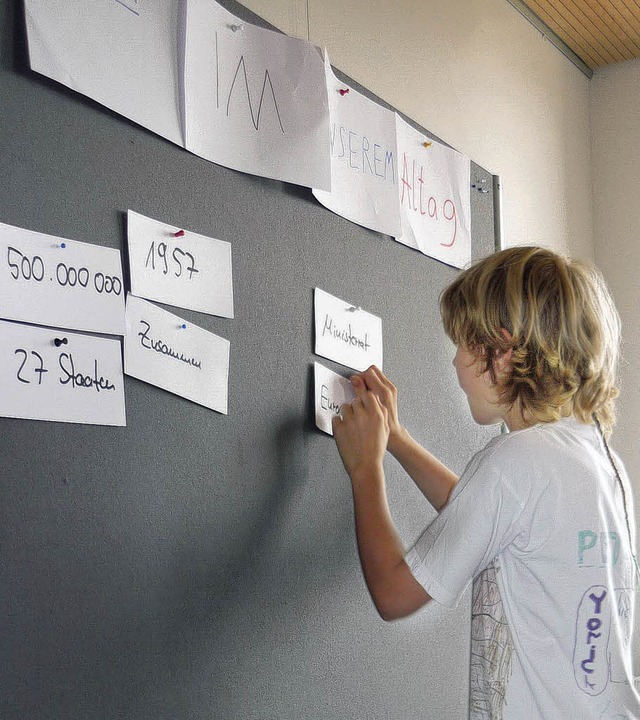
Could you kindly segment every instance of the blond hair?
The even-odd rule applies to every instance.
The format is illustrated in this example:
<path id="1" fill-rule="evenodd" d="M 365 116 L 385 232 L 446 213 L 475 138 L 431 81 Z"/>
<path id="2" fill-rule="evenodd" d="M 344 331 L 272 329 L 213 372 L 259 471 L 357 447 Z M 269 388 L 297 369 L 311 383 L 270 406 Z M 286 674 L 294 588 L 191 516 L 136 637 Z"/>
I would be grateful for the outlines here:
<path id="1" fill-rule="evenodd" d="M 529 424 L 555 421 L 566 415 L 573 415 L 583 422 L 598 421 L 608 436 L 614 424 L 614 400 L 617 396 L 616 375 L 620 343 L 620 321 L 610 293 L 600 273 L 594 268 L 539 247 L 515 247 L 488 256 L 461 273 L 441 295 L 440 305 L 445 331 L 455 344 L 467 348 L 481 360 L 481 367 L 499 387 L 501 402 L 510 405 L 518 403 L 524 420 Z M 512 349 L 510 371 L 498 377 L 495 368 L 496 356 Z"/>

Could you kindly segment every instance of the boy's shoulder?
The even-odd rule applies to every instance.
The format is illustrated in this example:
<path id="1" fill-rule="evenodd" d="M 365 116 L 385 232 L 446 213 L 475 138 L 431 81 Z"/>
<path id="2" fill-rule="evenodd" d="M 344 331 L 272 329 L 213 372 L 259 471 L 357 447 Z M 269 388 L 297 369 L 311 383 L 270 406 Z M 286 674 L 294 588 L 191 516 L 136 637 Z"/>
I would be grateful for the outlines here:
<path id="1" fill-rule="evenodd" d="M 492 439 L 487 445 L 485 450 L 489 450 L 491 454 L 503 455 L 527 456 L 534 454 L 538 460 L 542 460 L 546 457 L 567 451 L 572 452 L 577 448 L 591 446 L 595 443 L 594 425 L 584 424 L 573 418 L 566 418 L 558 421 L 547 423 L 540 423 L 525 429 L 504 433 Z"/>
<path id="2" fill-rule="evenodd" d="M 541 423 L 526 429 L 504 433 L 492 439 L 472 460 L 468 468 L 471 472 L 480 471 L 484 474 L 492 474 L 511 487 L 517 486 L 521 487 L 530 483 L 547 486 L 555 476 L 560 475 L 584 463 L 594 448 L 593 426 L 587 426 L 572 418 L 551 423 Z"/>
<path id="3" fill-rule="evenodd" d="M 486 460 L 492 460 L 508 458 L 512 456 L 517 460 L 532 453 L 536 454 L 549 445 L 552 440 L 553 430 L 548 426 L 539 424 L 525 429 L 514 431 L 506 431 L 491 439 L 479 454 Z"/>

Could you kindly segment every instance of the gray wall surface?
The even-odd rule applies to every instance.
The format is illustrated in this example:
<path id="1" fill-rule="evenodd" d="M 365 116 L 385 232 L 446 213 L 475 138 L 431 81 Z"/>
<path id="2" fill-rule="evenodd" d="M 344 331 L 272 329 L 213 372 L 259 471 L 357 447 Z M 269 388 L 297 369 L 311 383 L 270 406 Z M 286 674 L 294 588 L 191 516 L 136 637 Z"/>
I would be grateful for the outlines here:
<path id="1" fill-rule="evenodd" d="M 475 428 L 451 366 L 453 348 L 440 329 L 437 297 L 456 272 L 385 237 L 358 227 L 322 208 L 306 189 L 231 171 L 200 159 L 28 68 L 22 3 L 0 0 L 0 222 L 124 250 L 127 208 L 233 244 L 235 320 L 180 310 L 179 315 L 231 341 L 230 413 L 226 417 L 131 378 L 126 378 L 127 428 L 118 428 L 0 419 L 1 495 L 0 574 L 0 716 L 4 720 L 212 720 L 355 720 L 456 719 L 466 717 L 470 618 L 468 596 L 455 611 L 432 605 L 408 620 L 387 625 L 376 616 L 362 579 L 356 550 L 350 486 L 331 438 L 315 430 L 313 419 L 313 288 L 317 286 L 383 317 L 385 370 L 400 388 L 401 416 L 412 433 L 458 472 L 495 431 Z M 403 540 L 409 545 L 435 514 L 391 457 L 386 463 L 391 508 Z M 472 180 L 488 179 L 489 194 L 472 193 L 475 256 L 489 253 L 494 245 L 491 175 L 472 164 Z M 224 4 L 247 20 L 256 19 L 239 5 Z"/>

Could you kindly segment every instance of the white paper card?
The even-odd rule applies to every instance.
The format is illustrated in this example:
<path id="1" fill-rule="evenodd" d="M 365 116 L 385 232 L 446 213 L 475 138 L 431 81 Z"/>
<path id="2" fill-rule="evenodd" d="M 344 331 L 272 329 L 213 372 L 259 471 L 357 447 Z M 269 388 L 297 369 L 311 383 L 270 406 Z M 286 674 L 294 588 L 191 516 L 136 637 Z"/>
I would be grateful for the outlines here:
<path id="1" fill-rule="evenodd" d="M 221 413 L 228 414 L 229 341 L 209 332 L 133 295 L 128 295 L 126 307 L 127 332 L 125 338 L 125 373 Z"/>
<path id="2" fill-rule="evenodd" d="M 314 311 L 315 315 L 315 350 L 317 354 L 362 372 L 373 364 L 382 369 L 383 352 L 382 329 L 382 322 L 380 318 L 315 287 Z"/>
<path id="3" fill-rule="evenodd" d="M 128 210 L 128 244 L 132 294 L 178 307 L 191 309 L 209 314 L 232 318 L 234 313 L 233 304 L 232 258 L 230 243 L 194 233 L 144 216 Z M 185 233 L 180 237 L 175 237 L 176 233 Z"/>
<path id="4" fill-rule="evenodd" d="M 333 436 L 332 421 L 333 417 L 338 414 L 342 405 L 347 403 L 351 403 L 355 397 L 355 393 L 349 379 L 334 372 L 319 363 L 314 362 L 315 388 L 315 419 L 317 428 Z"/>
<path id="5" fill-rule="evenodd" d="M 397 177 L 397 160 L 395 114 L 366 97 L 334 76 L 327 56 L 326 61 L 326 80 L 329 97 L 330 125 L 331 192 L 324 192 L 319 188 L 314 190 L 315 197 L 327 208 L 349 220 L 370 229 L 393 236 L 398 235 L 401 229 L 399 211 Z"/>
<path id="6" fill-rule="evenodd" d="M 120 251 L 91 244 L 52 236 L 0 223 L 0 318 L 38 324 L 108 334 L 124 335 L 124 295 Z"/>
<path id="7" fill-rule="evenodd" d="M 72 333 L 66 330 L 54 330 L 10 322 L 0 321 L 0 415 L 5 417 L 115 426 L 126 426 L 121 344 L 119 340 Z"/>
<path id="8" fill-rule="evenodd" d="M 189 0 L 187 4 L 185 75 L 186 145 L 187 149 L 213 162 L 241 171 L 310 187 L 330 189 L 329 122 L 326 84 L 321 50 L 307 42 L 246 23 L 223 8 L 213 0 Z"/>
<path id="9" fill-rule="evenodd" d="M 396 114 L 397 126 L 399 169 L 399 196 L 402 231 L 396 238 L 399 242 L 419 250 L 423 253 L 450 265 L 461 268 L 469 264 L 471 260 L 470 201 L 470 160 L 456 151 L 430 139 L 406 123 Z M 424 148 L 424 142 L 431 144 Z"/>
<path id="10" fill-rule="evenodd" d="M 105 106 L 179 145 L 183 145 L 179 100 L 180 94 L 178 79 L 178 23 L 181 0 L 54 0 L 25 0 L 26 21 L 31 68 L 95 100 Z"/>

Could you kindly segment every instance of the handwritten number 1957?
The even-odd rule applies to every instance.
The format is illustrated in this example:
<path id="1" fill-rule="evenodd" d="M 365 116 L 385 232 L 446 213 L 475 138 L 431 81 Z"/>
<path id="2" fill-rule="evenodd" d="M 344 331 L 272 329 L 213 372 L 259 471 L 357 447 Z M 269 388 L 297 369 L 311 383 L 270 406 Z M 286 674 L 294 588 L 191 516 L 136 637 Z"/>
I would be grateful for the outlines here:
<path id="1" fill-rule="evenodd" d="M 17 378 L 21 383 L 30 384 L 30 380 L 24 378 L 21 373 L 23 372 L 29 356 L 26 350 L 22 349 L 16 349 L 14 354 L 18 355 L 22 355 L 22 361 L 17 373 Z M 34 351 L 31 351 L 31 355 L 35 357 L 37 362 L 36 367 L 33 368 L 33 372 L 38 375 L 38 385 L 42 385 L 42 375 L 48 371 L 44 366 L 44 361 L 41 355 Z"/>
<path id="2" fill-rule="evenodd" d="M 177 247 L 174 248 L 169 259 L 168 253 L 169 249 L 166 243 L 162 242 L 157 244 L 153 241 L 149 249 L 145 264 L 145 268 L 151 266 L 151 270 L 156 270 L 156 254 L 158 258 L 158 269 L 162 269 L 164 275 L 169 274 L 169 260 L 171 259 L 175 264 L 174 273 L 175 277 L 181 277 L 184 269 L 188 274 L 188 279 L 191 280 L 194 274 L 199 272 L 195 265 L 195 259 L 192 254 Z M 185 262 L 186 267 L 182 266 Z"/>

